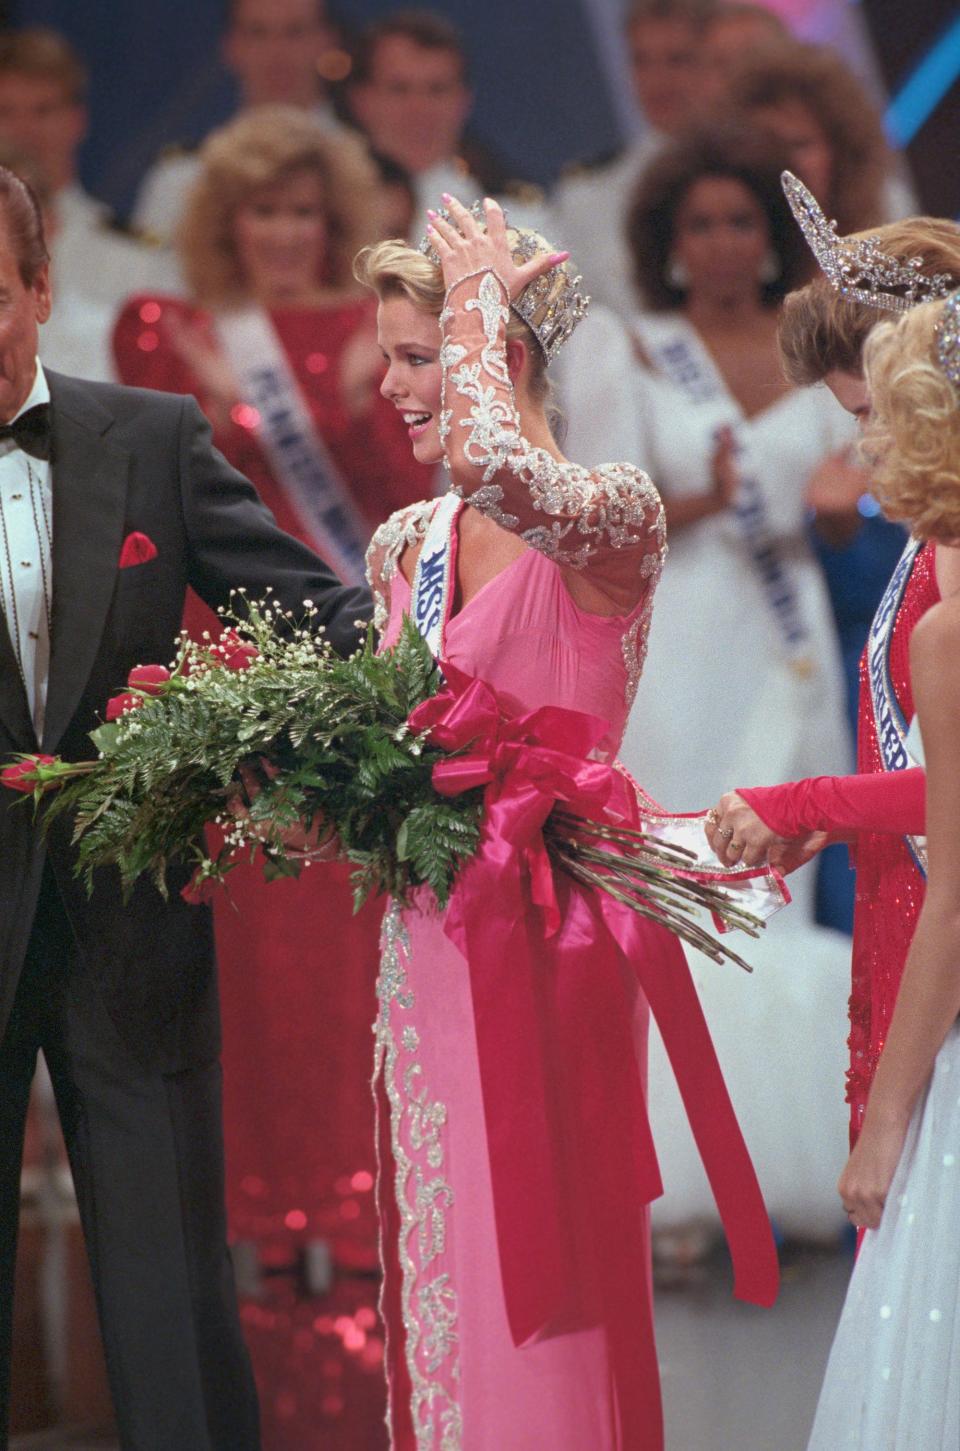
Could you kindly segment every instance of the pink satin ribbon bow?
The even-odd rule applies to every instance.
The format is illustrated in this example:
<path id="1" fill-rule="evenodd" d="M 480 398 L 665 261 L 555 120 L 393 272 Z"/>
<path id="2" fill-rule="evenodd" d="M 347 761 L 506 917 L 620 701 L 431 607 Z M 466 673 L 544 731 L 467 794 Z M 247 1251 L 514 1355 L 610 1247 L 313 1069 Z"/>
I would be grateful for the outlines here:
<path id="1" fill-rule="evenodd" d="M 640 993 L 657 1019 L 719 1208 L 734 1262 L 736 1295 L 763 1305 L 772 1303 L 779 1285 L 776 1252 L 760 1192 L 722 1077 L 683 951 L 676 937 L 610 897 L 552 871 L 541 827 L 556 804 L 594 820 L 639 825 L 636 798 L 627 778 L 613 766 L 587 758 L 609 730 L 599 718 L 551 705 L 508 719 L 492 687 L 444 663 L 446 689 L 413 710 L 408 724 L 443 749 L 462 753 L 435 765 L 433 783 L 444 795 L 484 786 L 485 806 L 478 853 L 462 867 L 445 915 L 444 930 L 465 957 L 470 975 L 503 1288 L 511 1331 L 517 1345 L 574 1327 L 603 1324 L 608 1339 L 625 1446 L 658 1447 L 661 1415 L 652 1323 L 638 1336 L 638 1320 L 651 1317 L 645 1228 L 646 1206 L 663 1191 L 649 1124 L 631 1009 Z M 638 1343 L 648 1346 L 644 1365 L 637 1365 Z"/>

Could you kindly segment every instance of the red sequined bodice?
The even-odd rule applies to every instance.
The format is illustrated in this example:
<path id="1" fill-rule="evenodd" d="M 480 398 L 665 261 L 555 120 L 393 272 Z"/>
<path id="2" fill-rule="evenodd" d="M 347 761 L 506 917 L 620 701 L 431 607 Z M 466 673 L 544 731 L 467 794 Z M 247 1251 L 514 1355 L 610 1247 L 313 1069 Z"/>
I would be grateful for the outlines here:
<path id="1" fill-rule="evenodd" d="M 886 834 L 863 834 L 858 837 L 856 852 L 857 884 L 853 944 L 847 1099 L 851 1107 L 851 1140 L 859 1132 L 872 1079 L 889 1026 L 906 958 L 924 896 L 924 880 L 903 837 Z M 890 679 L 901 710 L 907 721 L 914 715 L 909 666 L 909 640 L 917 620 L 940 599 L 935 573 L 935 545 L 930 541 L 918 553 L 896 615 L 889 647 Z M 857 771 L 876 773 L 884 769 L 876 729 L 865 656 L 861 659 Z"/>

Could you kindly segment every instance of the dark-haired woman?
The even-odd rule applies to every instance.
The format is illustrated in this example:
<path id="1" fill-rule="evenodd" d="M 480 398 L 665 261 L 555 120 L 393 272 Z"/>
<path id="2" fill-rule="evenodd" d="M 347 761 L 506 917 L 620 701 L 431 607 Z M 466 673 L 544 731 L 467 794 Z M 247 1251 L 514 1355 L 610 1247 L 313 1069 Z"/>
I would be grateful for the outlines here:
<path id="1" fill-rule="evenodd" d="M 779 189 L 779 162 L 741 134 L 692 137 L 665 152 L 651 168 L 634 205 L 630 235 L 638 276 L 652 310 L 632 318 L 628 334 L 610 317 L 605 338 L 593 337 L 590 371 L 582 367 L 565 403 L 571 452 L 593 464 L 599 450 L 645 461 L 663 494 L 671 543 L 644 673 L 624 738 L 623 759 L 656 798 L 675 809 L 695 810 L 716 799 L 714 787 L 751 762 L 752 779 L 772 782 L 826 769 L 848 769 L 849 753 L 838 646 L 823 578 L 806 540 L 804 498 L 813 478 L 850 439 L 850 424 L 827 392 L 793 390 L 783 379 L 776 344 L 778 301 L 802 276 L 801 241 Z M 844 1141 L 843 1113 L 834 1088 L 844 1066 L 843 1020 L 848 957 L 847 939 L 813 924 L 813 882 L 807 867 L 789 879 L 795 902 L 750 954 L 762 969 L 748 989 L 732 975 L 703 970 L 697 981 L 770 1208 L 788 1234 L 827 1236 L 840 1225 L 832 1184 Z M 664 1230 L 714 1216 L 659 1053 L 653 1052 L 650 1097 L 660 1116 L 668 1193 L 654 1208 L 654 1226 Z M 793 1123 L 787 1106 L 802 1095 L 804 1123 Z"/>

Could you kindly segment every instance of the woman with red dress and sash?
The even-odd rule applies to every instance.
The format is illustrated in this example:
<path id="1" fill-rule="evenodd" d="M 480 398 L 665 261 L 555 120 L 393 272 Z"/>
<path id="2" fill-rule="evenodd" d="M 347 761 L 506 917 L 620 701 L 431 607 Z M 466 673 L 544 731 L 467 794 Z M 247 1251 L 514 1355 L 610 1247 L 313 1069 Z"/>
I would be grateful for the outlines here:
<path id="1" fill-rule="evenodd" d="M 906 744 L 912 758 L 927 763 L 926 822 L 929 880 L 858 1138 L 837 1185 L 847 1212 L 864 1236 L 834 1340 L 807 1451 L 954 1451 L 960 1443 L 960 1248 L 956 1231 L 960 1218 L 960 799 L 960 596 L 955 595 L 930 609 L 912 633 L 910 665 L 917 714 Z M 942 301 L 931 301 L 876 329 L 865 347 L 865 370 L 874 408 L 868 437 L 876 455 L 876 493 L 891 517 L 907 519 L 917 538 L 960 539 L 960 293 L 959 289 Z"/>
<path id="2" fill-rule="evenodd" d="M 371 300 L 354 285 L 350 268 L 357 248 L 379 236 L 375 174 L 357 142 L 324 129 L 301 110 L 265 106 L 248 112 L 209 138 L 179 240 L 190 297 L 138 296 L 127 302 L 115 329 L 118 374 L 125 383 L 195 394 L 211 421 L 218 446 L 253 482 L 281 525 L 316 548 L 344 578 L 360 578 L 368 536 L 393 511 L 430 491 L 430 472 L 412 458 L 401 421 L 376 390 L 381 365 Z M 237 865 L 214 905 L 224 1027 L 225 1117 L 232 1236 L 250 1241 L 279 1241 L 283 1256 L 307 1241 L 326 1241 L 340 1261 L 367 1267 L 376 1262 L 372 1134 L 368 1081 L 369 1025 L 382 907 L 372 902 L 354 917 L 348 868 L 308 869 L 299 881 L 264 883 L 260 865 Z M 199 601 L 190 602 L 185 623 L 192 632 L 219 628 Z"/>
<path id="3" fill-rule="evenodd" d="M 857 776 L 819 777 L 773 787 L 740 788 L 721 797 L 707 830 L 711 843 L 727 864 L 805 860 L 832 839 L 849 841 L 857 872 L 847 1084 L 852 1142 L 859 1132 L 870 1087 L 892 1015 L 903 968 L 924 897 L 924 775 L 912 762 L 904 744 L 914 709 L 909 670 L 909 642 L 916 622 L 942 598 L 960 590 L 960 552 L 942 542 L 909 540 L 875 616 L 861 664 Z M 858 260 L 863 238 L 836 239 L 807 190 L 793 181 L 790 200 L 826 275 L 787 297 L 780 329 L 781 348 L 789 375 L 800 384 L 826 383 L 841 404 L 862 421 L 869 415 L 869 401 L 862 373 L 862 348 L 869 332 L 885 315 L 945 289 L 951 277 L 960 278 L 960 226 L 940 219 L 917 218 L 879 228 L 867 242 L 877 275 L 878 287 L 851 288 L 842 275 L 843 264 Z M 931 279 L 917 299 L 918 276 Z"/>

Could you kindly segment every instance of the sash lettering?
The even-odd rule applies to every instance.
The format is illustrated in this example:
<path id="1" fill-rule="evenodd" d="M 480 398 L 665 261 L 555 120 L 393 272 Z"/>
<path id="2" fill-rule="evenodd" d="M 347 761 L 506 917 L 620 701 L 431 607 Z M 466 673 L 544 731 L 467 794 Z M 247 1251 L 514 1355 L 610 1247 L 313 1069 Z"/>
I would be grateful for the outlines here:
<path id="1" fill-rule="evenodd" d="M 369 532 L 327 448 L 316 429 L 301 390 L 267 314 L 255 307 L 221 315 L 217 322 L 217 335 L 235 375 L 244 401 L 259 415 L 254 431 L 276 479 L 287 496 L 309 542 L 344 580 L 357 584 L 365 579 L 364 552 Z"/>
<path id="2" fill-rule="evenodd" d="M 904 717 L 894 691 L 890 671 L 889 658 L 894 622 L 921 546 L 921 541 L 911 539 L 906 546 L 874 616 L 867 643 L 868 676 L 875 727 L 881 756 L 885 771 L 905 770 L 913 764 L 906 745 L 909 723 Z M 919 870 L 925 877 L 927 868 L 926 846 L 923 838 L 907 836 L 905 840 Z"/>

